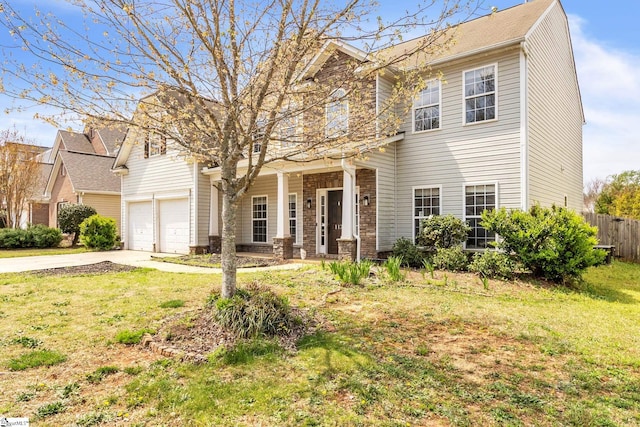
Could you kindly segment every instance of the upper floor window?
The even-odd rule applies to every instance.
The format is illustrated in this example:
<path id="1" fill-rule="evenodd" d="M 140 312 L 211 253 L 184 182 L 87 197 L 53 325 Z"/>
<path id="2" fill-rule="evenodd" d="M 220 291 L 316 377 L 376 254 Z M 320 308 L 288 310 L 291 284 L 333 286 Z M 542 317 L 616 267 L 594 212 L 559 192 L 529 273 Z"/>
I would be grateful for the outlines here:
<path id="1" fill-rule="evenodd" d="M 414 240 L 419 233 L 422 220 L 423 220 L 433 215 L 440 215 L 440 187 L 424 187 L 422 188 L 414 188 L 413 201 L 414 233 Z"/>
<path id="2" fill-rule="evenodd" d="M 265 135 L 266 121 L 262 119 L 258 119 L 256 125 L 256 130 L 253 135 L 253 142 L 252 149 L 253 153 L 260 153 Z"/>
<path id="3" fill-rule="evenodd" d="M 348 134 L 349 126 L 349 114 L 348 101 L 346 97 L 346 93 L 344 89 L 337 89 L 332 94 L 330 100 L 326 105 L 326 137 L 330 138 L 334 138 Z"/>
<path id="4" fill-rule="evenodd" d="M 440 129 L 441 84 L 439 80 L 432 80 L 427 83 L 426 88 L 421 91 L 414 103 L 413 110 L 413 114 L 414 132 L 426 131 L 427 130 Z"/>
<path id="5" fill-rule="evenodd" d="M 280 126 L 280 138 L 282 147 L 290 147 L 298 142 L 298 131 L 299 121 L 297 116 L 288 116 L 282 118 Z"/>
<path id="6" fill-rule="evenodd" d="M 464 90 L 465 112 L 465 124 L 496 119 L 496 82 L 497 78 L 496 71 L 496 64 L 464 72 Z"/>
<path id="7" fill-rule="evenodd" d="M 160 155 L 166 154 L 166 138 L 162 135 L 158 134 L 154 132 L 148 132 L 145 142 L 145 158 Z"/>

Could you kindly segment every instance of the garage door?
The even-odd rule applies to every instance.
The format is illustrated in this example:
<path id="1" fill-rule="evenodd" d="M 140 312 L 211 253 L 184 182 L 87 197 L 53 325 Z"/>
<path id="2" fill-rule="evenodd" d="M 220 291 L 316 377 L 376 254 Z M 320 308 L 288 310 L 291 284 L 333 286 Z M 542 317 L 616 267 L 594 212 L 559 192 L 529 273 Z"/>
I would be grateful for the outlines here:
<path id="1" fill-rule="evenodd" d="M 132 250 L 149 251 L 153 251 L 153 234 L 152 211 L 152 205 L 150 201 L 148 202 L 137 202 L 128 204 L 128 240 L 127 247 Z"/>
<path id="2" fill-rule="evenodd" d="M 171 200 L 163 200 L 159 202 L 159 230 L 160 252 L 167 253 L 189 253 L 189 216 L 188 199 L 173 199 Z"/>

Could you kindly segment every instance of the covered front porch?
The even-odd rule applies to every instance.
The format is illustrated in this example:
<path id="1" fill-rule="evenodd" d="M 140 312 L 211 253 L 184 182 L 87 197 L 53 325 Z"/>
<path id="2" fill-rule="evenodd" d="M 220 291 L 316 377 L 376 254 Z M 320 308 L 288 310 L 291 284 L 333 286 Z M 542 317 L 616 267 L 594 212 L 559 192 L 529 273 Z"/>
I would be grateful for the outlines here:
<path id="1" fill-rule="evenodd" d="M 241 202 L 236 231 L 237 251 L 270 254 L 279 259 L 303 258 L 332 258 L 348 260 L 377 257 L 376 243 L 377 211 L 376 170 L 351 159 L 339 160 L 326 160 L 303 163 L 285 162 L 264 167 L 259 177 Z M 214 253 L 220 252 L 221 232 L 221 194 L 216 186 L 220 178 L 214 169 L 203 172 L 210 177 L 212 187 L 209 218 L 210 244 L 209 250 Z"/>

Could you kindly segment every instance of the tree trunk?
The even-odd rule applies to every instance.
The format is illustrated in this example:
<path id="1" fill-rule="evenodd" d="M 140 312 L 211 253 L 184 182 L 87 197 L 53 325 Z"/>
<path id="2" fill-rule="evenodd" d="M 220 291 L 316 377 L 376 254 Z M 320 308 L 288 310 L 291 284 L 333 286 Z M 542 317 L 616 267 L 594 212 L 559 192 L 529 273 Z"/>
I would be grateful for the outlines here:
<path id="1" fill-rule="evenodd" d="M 223 192 L 222 203 L 222 221 L 223 225 L 221 243 L 222 286 L 222 290 L 221 294 L 222 298 L 229 298 L 233 297 L 236 291 L 236 230 L 237 202 L 232 202 L 230 196 L 225 192 Z"/>

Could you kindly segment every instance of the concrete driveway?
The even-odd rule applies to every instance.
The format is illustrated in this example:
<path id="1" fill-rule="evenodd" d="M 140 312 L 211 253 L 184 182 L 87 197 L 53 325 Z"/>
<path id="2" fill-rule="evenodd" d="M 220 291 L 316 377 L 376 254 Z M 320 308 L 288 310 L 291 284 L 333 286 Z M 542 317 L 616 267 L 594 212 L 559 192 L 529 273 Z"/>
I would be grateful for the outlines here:
<path id="1" fill-rule="evenodd" d="M 0 259 L 0 273 L 9 273 L 30 271 L 44 269 L 93 264 L 105 261 L 110 261 L 114 263 L 156 269 L 161 271 L 183 273 L 221 274 L 221 269 L 217 268 L 198 267 L 162 262 L 153 260 L 151 256 L 181 256 L 174 254 L 161 254 L 148 252 L 123 250 L 103 252 L 92 252 L 64 255 L 51 255 Z M 257 268 L 245 268 L 237 270 L 241 272 L 249 272 L 273 269 L 293 269 L 300 268 L 302 264 L 285 264 L 276 266 Z"/>

